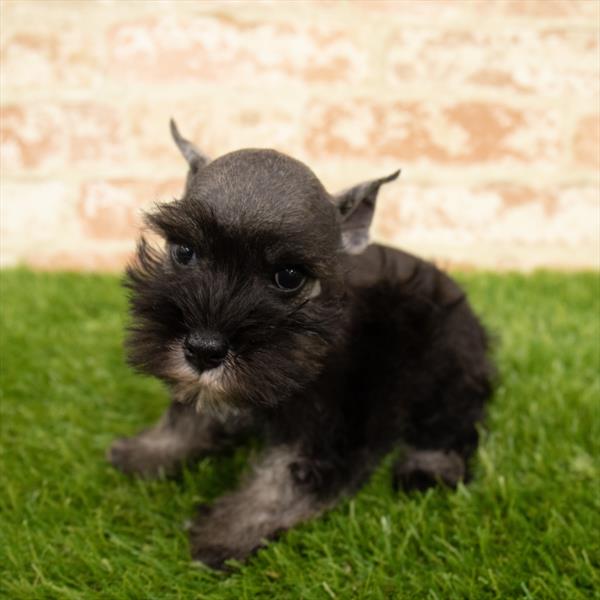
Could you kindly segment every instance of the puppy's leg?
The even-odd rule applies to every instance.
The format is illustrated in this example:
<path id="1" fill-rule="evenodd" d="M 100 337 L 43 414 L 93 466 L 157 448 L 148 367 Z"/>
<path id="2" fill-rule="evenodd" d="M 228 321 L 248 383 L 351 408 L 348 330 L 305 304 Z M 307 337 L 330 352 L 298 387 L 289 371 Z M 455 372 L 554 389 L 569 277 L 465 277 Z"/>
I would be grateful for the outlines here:
<path id="1" fill-rule="evenodd" d="M 414 490 L 422 491 L 437 484 L 455 488 L 460 481 L 466 481 L 470 478 L 469 467 L 469 459 L 478 446 L 478 437 L 477 424 L 481 418 L 481 396 L 476 393 L 462 395 L 467 400 L 460 403 L 456 399 L 446 397 L 445 402 L 436 408 L 434 406 L 427 418 L 417 420 L 413 425 L 411 434 L 406 439 L 409 445 L 404 454 L 393 467 L 393 481 L 395 489 Z"/>
<path id="2" fill-rule="evenodd" d="M 336 491 L 329 489 L 327 494 L 319 493 L 321 478 L 317 471 L 323 463 L 309 463 L 300 457 L 295 449 L 288 446 L 281 446 L 269 449 L 241 488 L 218 499 L 212 507 L 202 509 L 190 530 L 191 551 L 193 558 L 215 568 L 222 568 L 225 561 L 232 558 L 242 560 L 265 544 L 265 540 L 271 539 L 281 532 L 320 513 L 333 505 L 343 490 L 340 485 Z M 314 467 L 314 476 L 307 475 Z"/>
<path id="3" fill-rule="evenodd" d="M 231 417 L 222 421 L 209 414 L 198 414 L 193 404 L 185 404 L 174 401 L 158 423 L 135 436 L 115 440 L 109 449 L 107 455 L 108 459 L 115 467 L 128 474 L 135 474 L 147 477 L 176 474 L 184 463 L 198 459 L 203 455 L 221 450 L 237 441 L 250 427 L 250 422 L 242 417 Z"/>
<path id="4" fill-rule="evenodd" d="M 411 449 L 393 466 L 393 481 L 395 489 L 402 489 L 406 491 L 414 490 L 423 491 L 437 484 L 455 488 L 460 481 L 464 480 L 466 473 L 465 460 L 456 451 Z"/>

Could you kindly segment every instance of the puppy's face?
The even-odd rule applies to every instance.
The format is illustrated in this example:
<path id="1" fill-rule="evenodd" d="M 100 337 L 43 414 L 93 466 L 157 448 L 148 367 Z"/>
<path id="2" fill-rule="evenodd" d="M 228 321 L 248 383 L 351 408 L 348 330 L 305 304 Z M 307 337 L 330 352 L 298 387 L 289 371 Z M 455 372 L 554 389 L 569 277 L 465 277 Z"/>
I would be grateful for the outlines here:
<path id="1" fill-rule="evenodd" d="M 345 250 L 356 251 L 359 227 L 344 224 L 344 214 L 358 213 L 367 196 L 354 200 L 359 186 L 337 197 L 330 196 L 312 172 L 302 163 L 272 150 L 242 150 L 224 156 L 210 163 L 173 128 L 174 138 L 190 165 L 184 198 L 160 206 L 146 218 L 150 226 L 166 241 L 162 249 L 151 249 L 142 239 L 136 262 L 127 270 L 134 323 L 129 341 L 130 357 L 134 366 L 168 381 L 181 401 L 193 401 L 216 411 L 253 404 L 274 405 L 308 385 L 319 373 L 325 359 L 343 331 L 344 283 L 340 259 Z"/>

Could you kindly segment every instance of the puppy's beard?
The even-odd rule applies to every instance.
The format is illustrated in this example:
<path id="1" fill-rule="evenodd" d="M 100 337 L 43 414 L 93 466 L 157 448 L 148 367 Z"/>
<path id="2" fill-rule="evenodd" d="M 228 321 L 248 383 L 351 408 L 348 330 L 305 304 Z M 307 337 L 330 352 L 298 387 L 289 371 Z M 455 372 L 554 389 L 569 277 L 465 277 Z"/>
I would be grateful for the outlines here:
<path id="1" fill-rule="evenodd" d="M 215 368 L 205 371 L 200 374 L 199 380 L 202 386 L 220 393 L 225 393 L 226 391 L 224 386 L 225 368 L 223 363 Z"/>
<path id="2" fill-rule="evenodd" d="M 239 412 L 239 408 L 233 403 L 233 366 L 230 360 L 212 369 L 198 373 L 185 359 L 181 342 L 177 342 L 171 346 L 167 363 L 167 370 L 169 378 L 174 382 L 173 386 L 175 399 L 181 402 L 193 402 L 198 412 L 209 412 L 215 416 L 225 417 Z"/>

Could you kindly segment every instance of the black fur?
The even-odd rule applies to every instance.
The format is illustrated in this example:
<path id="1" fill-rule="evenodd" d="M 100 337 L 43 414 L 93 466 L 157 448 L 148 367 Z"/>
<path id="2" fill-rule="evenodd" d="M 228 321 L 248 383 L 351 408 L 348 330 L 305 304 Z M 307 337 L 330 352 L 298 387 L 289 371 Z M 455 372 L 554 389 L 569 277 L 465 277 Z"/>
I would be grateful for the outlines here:
<path id="1" fill-rule="evenodd" d="M 139 369 L 163 379 L 172 390 L 173 404 L 159 425 L 133 438 L 116 441 L 109 453 L 110 461 L 126 472 L 151 475 L 176 472 L 182 463 L 228 446 L 249 430 L 264 440 L 264 454 L 240 487 L 201 512 L 191 529 L 192 556 L 217 568 L 228 558 L 243 559 L 277 533 L 332 506 L 340 495 L 353 492 L 363 483 L 384 454 L 401 445 L 405 452 L 394 468 L 394 485 L 407 489 L 422 489 L 437 482 L 452 486 L 468 477 L 468 461 L 477 445 L 477 426 L 490 393 L 492 368 L 486 357 L 487 337 L 459 287 L 433 265 L 408 254 L 374 244 L 364 248 L 379 186 L 398 175 L 368 182 L 331 197 L 307 166 L 273 150 L 241 150 L 209 162 L 173 128 L 175 139 L 190 165 L 184 198 L 158 207 L 148 218 L 148 224 L 166 240 L 165 248 L 156 249 L 141 241 L 137 260 L 128 270 L 133 325 L 128 345 L 131 362 Z M 201 374 L 184 360 L 181 347 L 186 336 L 196 331 L 213 331 L 226 338 L 230 348 L 222 368 Z M 274 283 L 274 273 L 291 265 L 306 274 L 306 285 L 297 292 L 281 291 Z M 171 251 L 177 244 L 190 247 L 196 252 L 189 264 L 178 264 Z"/>

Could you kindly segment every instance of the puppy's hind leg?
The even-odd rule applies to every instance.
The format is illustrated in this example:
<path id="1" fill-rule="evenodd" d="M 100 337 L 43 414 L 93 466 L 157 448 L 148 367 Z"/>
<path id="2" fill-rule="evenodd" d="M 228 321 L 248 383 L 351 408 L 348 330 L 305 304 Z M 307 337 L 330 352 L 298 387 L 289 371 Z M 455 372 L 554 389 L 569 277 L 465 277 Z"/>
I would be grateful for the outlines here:
<path id="1" fill-rule="evenodd" d="M 415 420 L 412 425 L 411 433 L 405 438 L 409 445 L 401 457 L 393 467 L 393 482 L 395 489 L 414 490 L 422 491 L 435 485 L 443 485 L 455 489 L 460 481 L 465 482 L 470 479 L 469 460 L 478 445 L 478 434 L 477 425 L 481 418 L 482 410 L 482 398 L 480 394 L 473 393 L 466 403 L 457 406 L 458 403 L 444 403 L 435 410 L 433 406 L 428 418 Z"/>
<path id="2" fill-rule="evenodd" d="M 466 475 L 466 467 L 464 458 L 452 450 L 422 450 L 411 448 L 405 454 L 393 467 L 393 483 L 395 489 L 423 491 L 435 485 L 444 485 L 451 488 L 455 488 L 459 482 L 464 480 Z"/>
<path id="3" fill-rule="evenodd" d="M 108 450 L 107 455 L 108 461 L 124 473 L 138 475 L 149 478 L 161 475 L 171 476 L 177 474 L 184 465 L 198 459 L 204 455 L 222 450 L 238 441 L 250 428 L 249 420 L 240 416 L 230 417 L 226 420 L 220 420 L 210 414 L 198 413 L 194 405 L 173 401 L 167 411 L 156 425 L 134 436 L 115 440 Z"/>

